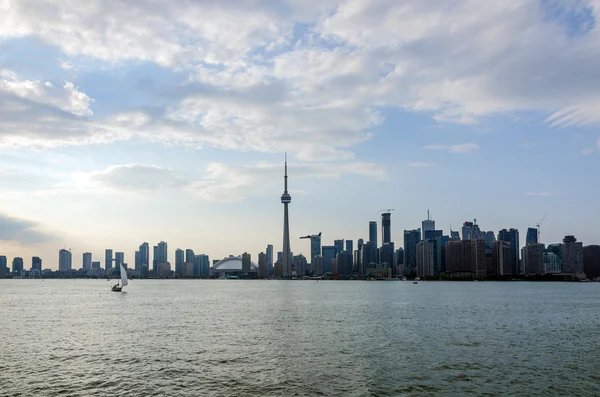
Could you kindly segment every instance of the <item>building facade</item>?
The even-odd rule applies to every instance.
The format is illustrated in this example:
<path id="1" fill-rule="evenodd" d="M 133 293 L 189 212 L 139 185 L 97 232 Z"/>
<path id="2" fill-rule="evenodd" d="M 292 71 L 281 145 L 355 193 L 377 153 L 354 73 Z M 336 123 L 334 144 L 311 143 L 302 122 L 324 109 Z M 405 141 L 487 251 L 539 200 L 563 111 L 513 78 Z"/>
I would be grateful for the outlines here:
<path id="1" fill-rule="evenodd" d="M 583 261 L 584 271 L 588 279 L 595 279 L 600 277 L 600 245 L 589 245 L 584 247 L 583 248 Z"/>
<path id="2" fill-rule="evenodd" d="M 510 230 L 504 229 L 500 230 L 498 234 L 498 240 L 508 242 L 510 243 L 511 255 L 510 264 L 511 262 L 511 272 L 513 275 L 522 274 L 522 269 L 520 268 L 519 241 L 519 233 L 517 229 L 511 228 Z"/>
<path id="3" fill-rule="evenodd" d="M 530 242 L 529 244 L 522 248 L 522 257 L 524 272 L 524 274 L 529 275 L 541 275 L 545 274 L 545 268 L 543 260 L 543 256 L 545 249 L 544 244 L 539 244 L 534 242 Z"/>
<path id="4" fill-rule="evenodd" d="M 83 252 L 82 261 L 82 268 L 85 270 L 91 270 L 92 266 L 92 253 L 88 252 L 84 253 Z"/>
<path id="5" fill-rule="evenodd" d="M 72 268 L 72 255 L 70 251 L 65 249 L 61 249 L 59 252 L 59 271 L 70 271 Z"/>
<path id="6" fill-rule="evenodd" d="M 450 241 L 445 245 L 446 257 L 446 269 L 448 274 L 454 277 L 474 277 L 480 279 L 486 278 L 487 274 L 487 265 L 485 250 L 485 240 L 472 240 Z"/>
<path id="7" fill-rule="evenodd" d="M 575 237 L 570 234 L 563 239 L 562 250 L 562 272 L 566 274 L 578 275 L 584 273 L 583 264 L 583 244 L 577 241 Z"/>
<path id="8" fill-rule="evenodd" d="M 417 260 L 416 255 L 417 249 L 417 245 L 421 240 L 421 229 L 416 229 L 412 230 L 404 230 L 404 275 L 416 275 Z"/>
<path id="9" fill-rule="evenodd" d="M 105 252 L 105 270 L 110 270 L 113 266 L 113 250 L 111 249 L 106 249 Z"/>

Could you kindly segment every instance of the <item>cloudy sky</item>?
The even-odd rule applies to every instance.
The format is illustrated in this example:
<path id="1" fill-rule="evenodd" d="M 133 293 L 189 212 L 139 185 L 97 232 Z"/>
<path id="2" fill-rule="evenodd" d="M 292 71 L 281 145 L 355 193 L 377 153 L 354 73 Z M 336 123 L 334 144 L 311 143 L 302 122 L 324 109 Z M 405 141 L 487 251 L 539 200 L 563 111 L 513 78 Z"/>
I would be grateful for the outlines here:
<path id="1" fill-rule="evenodd" d="M 90 250 L 99 261 L 106 247 L 125 252 L 129 264 L 139 243 L 168 241 L 172 262 L 175 248 L 190 248 L 216 258 L 248 251 L 255 257 L 269 242 L 281 251 L 283 152 L 288 151 L 291 198 L 290 212 L 293 252 L 308 252 L 308 243 L 295 236 L 323 231 L 324 244 L 336 238 L 355 239 L 367 236 L 369 220 L 379 220 L 381 209 L 392 208 L 393 239 L 401 243 L 403 229 L 418 228 L 428 209 L 445 232 L 474 217 L 485 231 L 516 227 L 522 234 L 548 213 L 542 227 L 542 240 L 548 244 L 572 233 L 585 244 L 600 243 L 600 37 L 598 0 L 421 0 L 417 1 L 253 0 L 0 0 L 0 255 L 24 257 L 28 269 L 32 255 L 41 255 L 46 267 L 57 268 L 59 248 L 72 248 L 75 267 L 81 267 L 81 253 Z"/>

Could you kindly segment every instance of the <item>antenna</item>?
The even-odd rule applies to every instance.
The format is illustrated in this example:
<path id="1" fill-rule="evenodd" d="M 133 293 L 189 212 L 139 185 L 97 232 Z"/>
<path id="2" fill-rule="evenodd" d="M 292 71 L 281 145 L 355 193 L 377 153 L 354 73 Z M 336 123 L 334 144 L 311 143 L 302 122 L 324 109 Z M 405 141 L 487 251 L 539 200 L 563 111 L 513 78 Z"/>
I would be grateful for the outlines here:
<path id="1" fill-rule="evenodd" d="M 427 220 L 430 220 L 430 213 L 428 208 L 427 213 Z"/>

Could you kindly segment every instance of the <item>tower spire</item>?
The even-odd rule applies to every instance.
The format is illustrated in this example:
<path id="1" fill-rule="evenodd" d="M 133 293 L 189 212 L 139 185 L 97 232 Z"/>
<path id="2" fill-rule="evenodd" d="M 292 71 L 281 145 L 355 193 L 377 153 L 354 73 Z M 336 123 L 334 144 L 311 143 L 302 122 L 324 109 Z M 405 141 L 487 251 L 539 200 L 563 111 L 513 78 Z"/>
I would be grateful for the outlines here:
<path id="1" fill-rule="evenodd" d="M 287 193 L 288 193 L 287 184 L 287 177 L 288 179 L 287 172 L 287 153 L 285 153 L 285 164 L 284 181 L 284 192 Z"/>

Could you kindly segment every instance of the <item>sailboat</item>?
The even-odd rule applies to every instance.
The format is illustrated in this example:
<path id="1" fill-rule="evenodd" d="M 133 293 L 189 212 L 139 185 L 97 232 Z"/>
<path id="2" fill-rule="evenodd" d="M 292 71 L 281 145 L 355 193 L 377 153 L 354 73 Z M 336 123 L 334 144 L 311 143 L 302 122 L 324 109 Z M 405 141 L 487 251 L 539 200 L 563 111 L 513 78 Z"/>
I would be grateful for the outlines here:
<path id="1" fill-rule="evenodd" d="M 128 285 L 127 274 L 127 273 L 123 265 L 120 265 L 120 281 L 118 278 L 117 282 L 118 283 L 114 285 L 111 290 L 114 292 L 121 292 L 123 287 L 127 285 Z M 119 286 L 119 281 L 121 282 Z"/>

